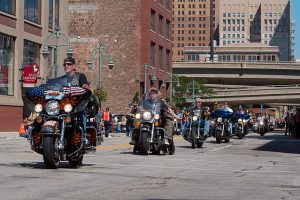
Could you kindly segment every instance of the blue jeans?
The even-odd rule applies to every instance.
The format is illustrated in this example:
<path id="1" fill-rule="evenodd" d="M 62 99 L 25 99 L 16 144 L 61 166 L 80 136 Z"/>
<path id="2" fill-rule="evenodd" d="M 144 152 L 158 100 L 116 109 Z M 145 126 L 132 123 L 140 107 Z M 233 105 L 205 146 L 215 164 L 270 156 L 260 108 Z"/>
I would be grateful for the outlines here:
<path id="1" fill-rule="evenodd" d="M 126 136 L 130 137 L 131 136 L 132 128 L 131 126 L 127 125 L 126 126 Z"/>
<path id="2" fill-rule="evenodd" d="M 208 135 L 210 128 L 210 124 L 208 120 L 204 120 L 202 118 L 199 122 L 199 125 L 203 125 L 204 122 L 204 135 Z"/>
<path id="3" fill-rule="evenodd" d="M 228 125 L 228 131 L 230 135 L 232 135 L 233 129 L 233 127 L 232 122 L 229 122 Z"/>
<path id="4" fill-rule="evenodd" d="M 80 119 L 82 124 L 83 134 L 83 138 L 85 141 L 83 142 L 85 142 L 87 138 L 86 137 L 86 129 L 87 119 L 86 115 L 85 110 L 82 110 L 82 111 L 78 113 Z"/>

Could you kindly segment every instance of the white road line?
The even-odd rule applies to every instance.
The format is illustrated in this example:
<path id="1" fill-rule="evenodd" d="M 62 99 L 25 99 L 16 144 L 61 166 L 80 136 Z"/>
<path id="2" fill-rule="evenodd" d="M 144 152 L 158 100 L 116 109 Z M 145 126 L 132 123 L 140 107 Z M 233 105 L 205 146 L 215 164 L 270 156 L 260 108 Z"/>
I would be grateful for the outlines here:
<path id="1" fill-rule="evenodd" d="M 233 145 L 229 145 L 222 147 L 210 150 L 207 150 L 211 152 L 220 150 L 226 148 L 230 147 L 231 146 Z"/>

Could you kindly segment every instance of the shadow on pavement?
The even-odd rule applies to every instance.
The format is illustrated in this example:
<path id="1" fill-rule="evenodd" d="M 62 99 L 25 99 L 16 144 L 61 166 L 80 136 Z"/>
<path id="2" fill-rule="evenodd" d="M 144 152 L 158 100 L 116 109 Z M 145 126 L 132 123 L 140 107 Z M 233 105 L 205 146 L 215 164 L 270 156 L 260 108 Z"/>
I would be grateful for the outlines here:
<path id="1" fill-rule="evenodd" d="M 255 149 L 253 150 L 263 151 L 267 151 L 284 153 L 299 154 L 300 154 L 300 140 L 294 140 L 296 139 L 290 140 L 278 140 L 274 139 L 276 140 L 269 142 L 266 144 L 262 146 Z"/>
<path id="2" fill-rule="evenodd" d="M 18 163 L 14 165 L 19 166 L 26 168 L 39 169 L 46 169 L 46 168 L 43 162 L 34 162 L 30 163 Z M 76 167 L 72 167 L 68 162 L 61 162 L 58 167 L 58 168 L 69 169 L 73 169 Z M 80 167 L 90 166 L 94 166 L 94 164 L 85 164 L 83 163 Z"/>

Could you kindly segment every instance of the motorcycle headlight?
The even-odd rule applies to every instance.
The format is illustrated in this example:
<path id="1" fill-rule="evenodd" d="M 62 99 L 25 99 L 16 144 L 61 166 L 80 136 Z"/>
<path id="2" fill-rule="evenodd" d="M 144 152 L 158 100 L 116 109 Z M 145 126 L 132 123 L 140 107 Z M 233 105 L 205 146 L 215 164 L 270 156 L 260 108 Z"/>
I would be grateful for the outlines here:
<path id="1" fill-rule="evenodd" d="M 147 111 L 143 113 L 143 119 L 148 120 L 152 119 L 151 118 L 151 113 L 148 111 Z"/>
<path id="2" fill-rule="evenodd" d="M 69 112 L 71 112 L 73 108 L 71 104 L 66 104 L 64 107 L 64 111 L 68 113 Z"/>
<path id="3" fill-rule="evenodd" d="M 137 113 L 135 116 L 136 119 L 140 119 L 141 116 L 140 113 Z"/>
<path id="4" fill-rule="evenodd" d="M 50 115 L 55 115 L 59 114 L 60 108 L 60 106 L 58 102 L 56 101 L 50 101 L 46 104 L 45 108 L 46 112 Z"/>
<path id="5" fill-rule="evenodd" d="M 199 116 L 193 116 L 193 121 L 197 121 L 198 117 Z"/>
<path id="6" fill-rule="evenodd" d="M 238 122 L 241 123 L 242 121 L 242 119 L 238 119 Z"/>
<path id="7" fill-rule="evenodd" d="M 218 119 L 217 117 L 217 122 L 220 123 L 222 122 L 222 118 L 220 116 Z"/>
<path id="8" fill-rule="evenodd" d="M 259 125 L 264 125 L 264 123 L 265 122 L 261 121 L 260 120 Z"/>
<path id="9" fill-rule="evenodd" d="M 155 120 L 158 120 L 159 118 L 159 114 L 155 114 L 154 117 Z"/>
<path id="10" fill-rule="evenodd" d="M 42 112 L 43 108 L 44 107 L 40 104 L 36 104 L 34 108 L 35 112 L 39 113 Z"/>
<path id="11" fill-rule="evenodd" d="M 247 122 L 245 121 L 247 120 L 243 119 L 243 123 Z"/>

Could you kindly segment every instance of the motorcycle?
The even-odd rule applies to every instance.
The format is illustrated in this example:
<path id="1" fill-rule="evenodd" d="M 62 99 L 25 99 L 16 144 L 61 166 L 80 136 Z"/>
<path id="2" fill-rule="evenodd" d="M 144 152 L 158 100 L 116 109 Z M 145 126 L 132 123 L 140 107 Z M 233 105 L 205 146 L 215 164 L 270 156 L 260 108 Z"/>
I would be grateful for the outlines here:
<path id="1" fill-rule="evenodd" d="M 159 97 L 155 97 L 155 99 L 149 99 L 146 94 L 145 100 L 141 101 L 139 112 L 136 113 L 135 118 L 135 127 L 132 132 L 138 133 L 138 137 L 137 142 L 134 146 L 133 151 L 135 153 L 139 153 L 143 155 L 147 155 L 152 152 L 152 153 L 157 155 L 161 152 L 164 154 L 174 155 L 175 151 L 175 147 L 173 139 L 169 141 L 169 145 L 164 144 L 166 133 L 165 129 L 161 127 L 162 122 L 161 115 L 161 100 Z"/>
<path id="2" fill-rule="evenodd" d="M 180 120 L 174 119 L 173 124 L 173 133 L 176 135 L 181 135 L 182 133 L 182 128 L 181 127 L 182 125 Z"/>
<path id="3" fill-rule="evenodd" d="M 31 149 L 36 152 L 43 155 L 43 158 L 46 168 L 53 169 L 58 168 L 60 162 L 67 160 L 71 166 L 76 167 L 80 166 L 82 163 L 84 154 L 93 151 L 96 146 L 101 144 L 103 137 L 99 131 L 100 128 L 95 121 L 95 116 L 98 110 L 97 100 L 95 96 L 91 96 L 91 91 L 80 87 L 67 85 L 66 79 L 58 78 L 42 85 L 31 89 L 26 93 L 26 97 L 34 104 L 34 110 L 38 114 L 33 123 L 33 128 L 30 133 L 30 141 Z M 86 127 L 86 138 L 88 139 L 90 148 L 84 148 L 83 142 L 85 138 L 84 139 L 82 124 L 82 119 L 77 114 L 85 109 L 87 118 Z"/>
<path id="4" fill-rule="evenodd" d="M 218 143 L 221 143 L 223 139 L 227 144 L 230 141 L 231 135 L 228 129 L 229 127 L 230 120 L 233 114 L 232 110 L 222 109 L 215 109 L 217 110 L 213 111 L 211 115 L 214 120 L 214 124 L 213 122 L 214 127 L 213 128 L 214 132 L 213 135 L 216 139 L 217 144 Z"/>
<path id="5" fill-rule="evenodd" d="M 191 143 L 193 149 L 197 147 L 200 148 L 202 147 L 205 140 L 206 140 L 207 136 L 204 135 L 204 127 L 205 123 L 204 118 L 205 120 L 204 114 L 205 116 L 205 111 L 197 110 L 193 110 L 190 115 L 185 129 L 184 131 L 183 138 L 187 141 Z"/>
<path id="6" fill-rule="evenodd" d="M 240 113 L 236 115 L 237 119 L 237 122 L 235 124 L 234 134 L 240 139 L 241 139 L 247 134 L 248 134 L 247 122 L 250 117 L 248 114 L 244 114 Z"/>
<path id="7" fill-rule="evenodd" d="M 266 134 L 267 131 L 268 133 L 269 129 L 267 123 L 266 124 L 265 120 L 258 120 L 257 123 L 258 125 L 257 130 L 258 134 L 260 134 L 262 136 Z"/>

